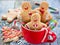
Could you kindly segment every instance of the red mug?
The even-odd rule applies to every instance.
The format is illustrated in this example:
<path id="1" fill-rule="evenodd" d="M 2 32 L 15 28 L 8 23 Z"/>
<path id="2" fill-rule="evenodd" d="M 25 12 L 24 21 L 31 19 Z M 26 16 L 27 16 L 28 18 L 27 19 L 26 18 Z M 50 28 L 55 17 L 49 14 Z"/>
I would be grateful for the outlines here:
<path id="1" fill-rule="evenodd" d="M 34 44 L 36 44 L 48 42 L 54 42 L 56 39 L 56 34 L 48 29 L 47 28 L 43 28 L 40 30 L 35 30 L 37 31 L 28 29 L 26 27 L 22 26 L 21 27 L 24 39 L 28 42 Z M 51 38 L 53 39 L 49 39 L 49 36 L 53 37 Z"/>

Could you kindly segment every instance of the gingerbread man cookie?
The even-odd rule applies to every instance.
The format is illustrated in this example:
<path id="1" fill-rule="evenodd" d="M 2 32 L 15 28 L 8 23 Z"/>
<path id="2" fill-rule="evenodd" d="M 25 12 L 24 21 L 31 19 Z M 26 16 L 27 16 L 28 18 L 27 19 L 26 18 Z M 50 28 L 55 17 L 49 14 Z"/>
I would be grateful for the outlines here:
<path id="1" fill-rule="evenodd" d="M 49 6 L 48 2 L 44 1 L 42 3 L 41 1 L 40 8 L 40 13 L 42 16 L 41 15 L 42 20 L 40 21 L 45 22 L 50 21 L 52 18 L 51 14 L 47 11 L 49 7 Z"/>
<path id="2" fill-rule="evenodd" d="M 45 22 L 51 20 L 52 18 L 51 14 L 47 11 L 49 7 L 49 6 L 48 2 L 44 1 L 42 3 L 41 1 L 40 7 L 35 9 L 35 12 L 36 10 L 39 14 L 40 12 L 41 18 L 42 20 L 40 21 Z"/>
<path id="3" fill-rule="evenodd" d="M 29 22 L 30 20 L 30 18 L 32 14 L 29 12 L 32 11 L 31 6 L 32 5 L 28 2 L 23 2 L 22 5 L 22 11 L 20 15 L 21 15 L 23 23 L 24 22 Z"/>
<path id="4" fill-rule="evenodd" d="M 47 25 L 41 22 L 41 17 L 39 13 L 34 13 L 33 15 L 32 13 L 31 20 L 31 21 L 26 24 L 25 27 L 26 27 L 33 30 L 39 30 L 43 27 L 47 27 Z"/>
<path id="5" fill-rule="evenodd" d="M 2 14 L 2 19 L 9 21 L 7 22 L 12 22 L 16 17 L 17 19 L 17 15 L 21 13 L 18 13 L 21 11 L 18 9 L 9 9 L 7 14 L 3 15 Z"/>

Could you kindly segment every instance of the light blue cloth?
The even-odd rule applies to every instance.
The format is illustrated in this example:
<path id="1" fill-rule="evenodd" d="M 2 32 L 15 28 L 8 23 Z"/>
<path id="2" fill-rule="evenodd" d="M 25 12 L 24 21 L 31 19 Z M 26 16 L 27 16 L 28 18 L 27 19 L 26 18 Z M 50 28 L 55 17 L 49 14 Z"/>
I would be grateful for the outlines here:
<path id="1" fill-rule="evenodd" d="M 0 0 L 0 15 L 2 15 L 2 14 L 7 12 L 8 9 L 13 8 L 14 8 L 14 2 L 16 1 L 12 0 L 8 1 L 10 0 L 6 1 L 8 0 L 2 1 Z M 60 14 L 53 14 L 52 15 L 54 18 L 55 19 L 58 21 L 58 24 L 56 28 L 52 30 L 57 34 L 57 40 L 53 43 L 50 44 L 53 45 L 60 45 L 60 18 L 59 21 L 56 17 L 56 15 L 60 15 Z M 45 1 L 49 2 L 49 6 L 56 8 L 58 8 L 58 9 L 60 13 L 60 1 L 60 0 L 47 0 Z M 17 43 L 13 42 L 11 42 L 11 45 L 13 44 L 18 45 Z M 42 45 L 49 45 L 49 43 L 43 43 L 45 44 L 41 44 Z M 40 2 L 40 0 L 34 0 L 35 2 L 37 2 L 35 1 Z M 33 3 L 34 3 L 34 2 L 33 1 Z M 34 6 L 35 8 L 35 5 Z M 22 40 L 21 39 L 21 41 L 22 41 Z M 21 44 L 20 43 L 20 45 L 21 45 Z M 39 44 L 39 45 L 40 45 L 40 44 Z"/>

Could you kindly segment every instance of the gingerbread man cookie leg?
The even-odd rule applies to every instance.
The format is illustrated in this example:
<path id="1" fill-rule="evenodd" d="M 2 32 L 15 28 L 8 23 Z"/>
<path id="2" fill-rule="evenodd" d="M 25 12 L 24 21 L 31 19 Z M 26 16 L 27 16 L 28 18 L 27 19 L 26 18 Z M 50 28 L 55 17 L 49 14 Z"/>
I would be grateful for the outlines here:
<path id="1" fill-rule="evenodd" d="M 49 6 L 48 2 L 44 1 L 42 3 L 41 1 L 40 10 L 41 15 L 42 19 L 42 22 L 46 22 L 52 19 L 52 17 L 48 11 Z"/>
<path id="2" fill-rule="evenodd" d="M 15 42 L 19 40 L 19 37 L 17 36 L 12 39 L 14 42 Z"/>
<path id="3" fill-rule="evenodd" d="M 12 40 L 8 38 L 6 39 L 4 39 L 3 42 L 11 42 Z"/>
<path id="4" fill-rule="evenodd" d="M 5 20 L 7 19 L 7 15 L 5 14 L 6 15 L 2 15 L 2 19 Z"/>
<path id="5" fill-rule="evenodd" d="M 15 9 L 8 9 L 8 13 L 11 12 L 15 11 L 13 10 Z"/>
<path id="6" fill-rule="evenodd" d="M 52 15 L 48 12 L 47 11 L 46 17 L 46 21 L 50 21 L 52 19 Z"/>

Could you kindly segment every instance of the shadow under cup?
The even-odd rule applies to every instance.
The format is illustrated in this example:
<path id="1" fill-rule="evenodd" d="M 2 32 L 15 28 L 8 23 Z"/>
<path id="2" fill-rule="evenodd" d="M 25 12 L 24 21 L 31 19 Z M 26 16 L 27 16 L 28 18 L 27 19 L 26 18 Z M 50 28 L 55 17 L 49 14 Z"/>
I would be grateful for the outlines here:
<path id="1" fill-rule="evenodd" d="M 23 26 L 21 26 L 24 39 L 28 42 L 34 44 L 38 44 L 48 42 L 54 42 L 56 39 L 56 34 L 55 33 L 50 31 L 50 30 L 46 28 L 42 28 L 41 30 L 35 30 L 37 31 L 28 29 L 27 28 L 22 25 Z M 51 36 L 53 39 L 50 40 L 48 37 Z"/>

